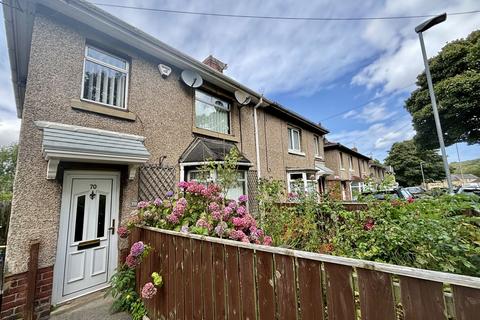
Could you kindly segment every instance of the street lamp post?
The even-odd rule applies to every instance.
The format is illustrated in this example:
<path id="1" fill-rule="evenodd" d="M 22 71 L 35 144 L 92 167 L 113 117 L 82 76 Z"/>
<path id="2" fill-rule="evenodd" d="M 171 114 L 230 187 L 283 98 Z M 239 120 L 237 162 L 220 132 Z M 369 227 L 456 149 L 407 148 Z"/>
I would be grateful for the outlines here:
<path id="1" fill-rule="evenodd" d="M 422 175 L 423 186 L 426 190 L 427 188 L 425 180 L 424 172 L 423 167 L 423 162 L 420 162 L 421 173 Z"/>
<path id="2" fill-rule="evenodd" d="M 415 30 L 418 34 L 419 38 L 424 62 L 427 81 L 435 121 L 437 134 L 442 155 L 443 163 L 448 185 L 449 193 L 453 193 L 453 188 L 450 173 L 446 152 L 443 138 L 443 134 L 438 113 L 435 95 L 429 67 L 423 37 L 423 32 L 436 25 L 446 20 L 447 14 L 443 13 L 424 22 L 416 27 Z"/>

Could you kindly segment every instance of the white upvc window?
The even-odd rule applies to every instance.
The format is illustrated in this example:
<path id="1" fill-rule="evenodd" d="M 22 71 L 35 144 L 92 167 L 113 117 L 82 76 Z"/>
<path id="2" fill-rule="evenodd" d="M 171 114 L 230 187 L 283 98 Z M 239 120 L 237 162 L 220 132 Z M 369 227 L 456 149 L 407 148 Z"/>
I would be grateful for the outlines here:
<path id="1" fill-rule="evenodd" d="M 320 151 L 320 141 L 319 136 L 316 136 L 315 134 L 314 139 L 314 153 L 315 157 L 319 157 L 321 156 Z"/>
<path id="2" fill-rule="evenodd" d="M 318 190 L 318 184 L 317 180 L 312 180 L 307 177 L 307 172 L 290 172 L 287 174 L 288 190 L 289 193 L 316 193 Z"/>
<path id="3" fill-rule="evenodd" d="M 236 200 L 242 195 L 247 195 L 247 171 L 243 170 L 237 170 L 237 179 L 235 184 L 231 186 L 226 195 L 226 199 Z M 204 171 L 195 169 L 187 171 L 187 181 L 194 180 L 201 183 L 216 183 L 218 176 L 216 170 L 212 170 Z"/>
<path id="4" fill-rule="evenodd" d="M 300 129 L 289 127 L 288 130 L 289 143 L 288 147 L 288 151 L 292 153 L 302 154 L 301 145 L 301 133 Z"/>
<path id="5" fill-rule="evenodd" d="M 87 45 L 85 49 L 83 79 L 81 99 L 109 106 L 123 109 L 127 109 L 128 81 L 129 65 L 128 61 L 94 47 Z"/>
<path id="6" fill-rule="evenodd" d="M 340 164 L 340 169 L 343 170 L 344 170 L 344 164 L 343 153 L 341 152 L 339 152 Z"/>
<path id="7" fill-rule="evenodd" d="M 200 90 L 195 90 L 195 124 L 197 128 L 199 128 L 225 134 L 230 134 L 230 110 L 231 106 L 230 103 L 212 96 Z"/>
<path id="8" fill-rule="evenodd" d="M 350 155 L 349 158 L 349 169 L 350 171 L 354 171 L 353 162 L 353 156 Z"/>

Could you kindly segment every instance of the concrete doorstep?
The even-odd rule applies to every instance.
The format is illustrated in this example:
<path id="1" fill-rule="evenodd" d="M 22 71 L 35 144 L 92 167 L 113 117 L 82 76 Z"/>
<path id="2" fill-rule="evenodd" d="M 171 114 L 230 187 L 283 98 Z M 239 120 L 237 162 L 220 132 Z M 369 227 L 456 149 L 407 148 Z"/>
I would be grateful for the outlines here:
<path id="1" fill-rule="evenodd" d="M 51 312 L 50 320 L 131 320 L 131 317 L 127 314 L 123 312 L 111 314 L 110 311 L 113 300 L 111 296 L 104 298 L 105 291 L 99 291 L 77 299 L 64 303 Z"/>

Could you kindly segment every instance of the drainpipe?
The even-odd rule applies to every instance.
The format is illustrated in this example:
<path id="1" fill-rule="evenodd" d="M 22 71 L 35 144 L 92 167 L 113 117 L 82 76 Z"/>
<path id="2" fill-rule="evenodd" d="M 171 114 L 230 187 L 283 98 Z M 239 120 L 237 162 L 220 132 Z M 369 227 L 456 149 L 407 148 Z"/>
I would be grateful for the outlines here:
<path id="1" fill-rule="evenodd" d="M 263 102 L 263 96 L 261 96 L 258 102 L 254 107 L 254 124 L 255 136 L 256 154 L 256 158 L 257 176 L 259 180 L 261 177 L 260 155 L 259 146 L 258 123 L 257 125 L 257 108 L 260 107 Z"/>

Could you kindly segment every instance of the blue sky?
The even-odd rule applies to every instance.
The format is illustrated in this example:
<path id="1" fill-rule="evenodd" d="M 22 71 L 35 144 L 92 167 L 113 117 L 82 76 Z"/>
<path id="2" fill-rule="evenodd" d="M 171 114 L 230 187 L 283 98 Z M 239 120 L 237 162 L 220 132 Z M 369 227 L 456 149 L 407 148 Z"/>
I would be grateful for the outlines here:
<path id="1" fill-rule="evenodd" d="M 359 148 L 362 153 L 383 160 L 392 143 L 410 138 L 414 135 L 409 114 L 404 110 L 404 100 L 415 87 L 415 77 L 423 68 L 418 39 L 413 29 L 423 19 L 329 22 L 261 20 L 181 15 L 99 6 L 102 8 L 170 45 L 200 60 L 211 54 L 228 64 L 226 74 L 316 122 L 320 122 L 331 131 L 327 139 Z M 96 0 L 95 2 L 154 8 L 239 14 L 289 16 L 334 17 L 398 16 L 479 10 L 480 4 L 475 0 L 432 0 L 345 1 L 269 0 L 179 0 L 175 1 L 153 0 Z M 0 144 L 7 144 L 18 139 L 19 121 L 15 115 L 4 29 L 3 23 L 0 28 Z M 447 21 L 428 31 L 425 37 L 429 57 L 438 52 L 445 43 L 467 35 L 480 25 L 480 14 L 448 17 Z M 462 160 L 480 158 L 480 145 L 469 146 L 458 144 Z M 449 161 L 457 161 L 455 147 L 448 147 Z"/>

